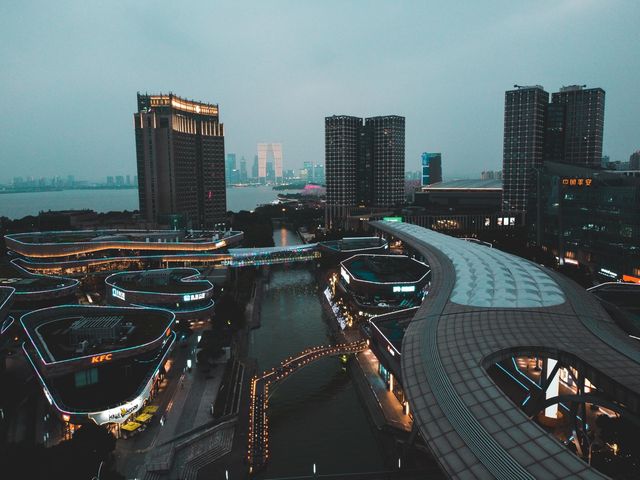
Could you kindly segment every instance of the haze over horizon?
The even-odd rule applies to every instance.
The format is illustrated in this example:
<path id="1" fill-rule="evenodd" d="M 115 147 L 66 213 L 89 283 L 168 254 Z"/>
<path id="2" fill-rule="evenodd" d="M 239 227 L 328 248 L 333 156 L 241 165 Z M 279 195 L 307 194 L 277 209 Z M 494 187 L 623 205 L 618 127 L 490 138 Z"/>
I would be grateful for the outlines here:
<path id="1" fill-rule="evenodd" d="M 136 175 L 133 114 L 136 110 L 136 92 L 172 92 L 186 98 L 219 104 L 225 131 L 225 150 L 253 162 L 257 142 L 283 142 L 284 169 L 301 168 L 303 160 L 324 163 L 324 117 L 335 114 L 366 116 L 394 114 L 406 116 L 406 171 L 417 171 L 421 151 L 442 151 L 444 178 L 477 177 L 484 169 L 499 170 L 502 166 L 504 91 L 516 84 L 541 84 L 550 94 L 564 85 L 581 84 L 606 90 L 604 154 L 624 162 L 640 145 L 638 130 L 640 54 L 637 32 L 640 4 L 632 0 L 546 0 L 528 3 L 499 0 L 490 3 L 467 1 L 445 6 L 434 2 L 328 1 L 317 3 L 286 1 L 212 4 L 198 1 L 188 7 L 159 8 L 155 2 L 24 2 L 0 5 L 0 57 L 4 68 L 0 79 L 5 113 L 0 119 L 0 157 L 3 167 L 0 182 L 16 176 L 75 175 L 78 179 L 98 180 L 110 175 Z"/>

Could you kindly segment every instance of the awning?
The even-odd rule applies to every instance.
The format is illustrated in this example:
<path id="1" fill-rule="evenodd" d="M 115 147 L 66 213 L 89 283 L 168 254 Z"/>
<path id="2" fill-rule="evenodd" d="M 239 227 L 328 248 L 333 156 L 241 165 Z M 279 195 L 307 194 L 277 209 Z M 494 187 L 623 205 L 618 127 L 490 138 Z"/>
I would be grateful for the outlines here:
<path id="1" fill-rule="evenodd" d="M 137 422 L 141 422 L 143 423 L 149 421 L 153 416 L 152 414 L 148 413 L 142 413 L 142 414 L 136 417 L 135 419 Z"/>
<path id="2" fill-rule="evenodd" d="M 151 414 L 156 413 L 159 407 L 156 405 L 148 405 L 141 411 L 144 413 L 149 413 Z"/>
<path id="3" fill-rule="evenodd" d="M 120 427 L 123 429 L 129 431 L 133 431 L 137 429 L 141 426 L 141 424 L 136 422 L 127 422 Z"/>

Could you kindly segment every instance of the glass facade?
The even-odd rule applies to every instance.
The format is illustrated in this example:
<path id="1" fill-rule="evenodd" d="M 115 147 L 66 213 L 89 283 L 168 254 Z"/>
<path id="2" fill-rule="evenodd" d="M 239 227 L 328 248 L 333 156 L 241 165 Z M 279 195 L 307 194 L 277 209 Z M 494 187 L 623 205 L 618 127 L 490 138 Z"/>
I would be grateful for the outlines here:
<path id="1" fill-rule="evenodd" d="M 422 167 L 421 184 L 424 186 L 442 182 L 442 176 L 441 153 L 432 153 L 424 152 L 422 155 Z"/>
<path id="2" fill-rule="evenodd" d="M 537 208 L 530 224 L 532 239 L 549 250 L 563 263 L 587 266 L 596 280 L 623 280 L 623 275 L 636 276 L 640 273 L 640 179 L 606 171 L 549 162 L 541 169 L 538 178 L 538 193 L 534 192 L 533 200 Z"/>

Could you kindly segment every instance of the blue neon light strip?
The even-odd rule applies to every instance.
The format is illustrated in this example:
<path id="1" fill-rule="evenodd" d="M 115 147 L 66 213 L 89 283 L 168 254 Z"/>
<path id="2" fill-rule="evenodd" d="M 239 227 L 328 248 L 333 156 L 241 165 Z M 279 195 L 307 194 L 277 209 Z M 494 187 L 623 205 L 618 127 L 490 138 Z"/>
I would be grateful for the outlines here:
<path id="1" fill-rule="evenodd" d="M 527 391 L 529 391 L 529 389 L 526 385 L 521 382 L 513 375 L 507 370 L 499 364 L 497 362 L 495 365 L 518 384 Z"/>
<path id="2" fill-rule="evenodd" d="M 179 281 L 185 283 L 199 283 L 208 284 L 209 287 L 204 290 L 189 292 L 178 293 L 164 292 L 153 292 L 141 290 L 127 290 L 113 283 L 110 283 L 110 279 L 123 275 L 129 275 L 135 273 L 143 273 L 140 271 L 127 271 L 115 273 L 108 276 L 105 280 L 105 284 L 110 287 L 118 289 L 126 293 L 152 295 L 159 295 L 171 297 L 182 298 L 185 293 L 193 294 L 204 293 L 206 294 L 213 291 L 213 285 L 209 280 L 203 279 L 190 280 L 200 274 L 197 269 L 189 267 L 173 267 L 175 268 L 143 270 L 146 272 L 156 272 L 182 270 L 189 270 L 196 272 L 193 275 L 181 277 Z"/>
<path id="3" fill-rule="evenodd" d="M 100 354 L 113 354 L 134 349 L 145 347 L 159 341 L 165 335 L 166 329 L 171 327 L 175 321 L 175 314 L 169 310 L 160 308 L 134 307 L 101 306 L 75 305 L 61 305 L 63 306 L 49 307 L 29 312 L 21 316 L 20 322 L 42 362 L 45 365 L 51 365 L 76 361 L 93 357 Z M 106 352 L 102 352 L 86 356 L 77 357 L 63 360 L 58 360 L 51 362 L 47 362 L 42 355 L 24 322 L 24 318 L 44 310 L 54 310 L 68 307 L 83 308 L 88 308 L 108 310 L 109 309 L 120 309 L 125 310 L 138 309 L 157 310 L 169 312 L 172 316 L 172 318 L 163 330 L 160 336 L 155 339 L 144 344 L 133 346 Z"/>
<path id="4" fill-rule="evenodd" d="M 9 329 L 14 322 L 14 318 L 12 316 L 8 316 L 3 323 L 0 329 L 0 335 L 4 334 L 5 331 Z"/>
<path id="5" fill-rule="evenodd" d="M 3 302 L 0 306 L 0 312 L 16 292 L 16 288 L 7 286 L 2 286 L 1 289 L 10 291 L 9 293 Z"/>
<path id="6" fill-rule="evenodd" d="M 536 387 L 541 390 L 543 388 L 539 385 L 520 370 L 516 362 L 515 357 L 512 357 L 513 364 L 516 371 L 517 372 L 526 379 L 530 382 Z"/>
<path id="7" fill-rule="evenodd" d="M 44 290 L 23 292 L 15 292 L 16 295 L 30 295 L 62 291 L 66 289 L 75 289 L 80 284 L 79 280 L 66 277 L 57 276 L 51 275 L 44 275 L 31 272 L 16 263 L 17 259 L 13 259 L 10 263 L 15 267 L 21 270 L 30 276 L 29 278 L 38 277 L 49 279 L 56 279 L 67 282 L 71 282 L 71 284 Z"/>
<path id="8" fill-rule="evenodd" d="M 193 313 L 210 309 L 215 305 L 214 300 L 210 299 L 208 304 L 200 308 L 193 309 L 189 310 L 172 310 L 164 307 L 148 306 L 137 304 L 131 304 L 132 307 L 147 308 L 161 310 L 166 310 L 175 314 L 178 315 Z"/>
<path id="9" fill-rule="evenodd" d="M 48 388 L 44 379 L 38 370 L 25 347 L 25 342 L 23 341 L 22 348 L 27 358 L 31 364 L 48 396 L 57 410 L 63 414 L 74 415 L 98 415 L 103 411 L 67 411 L 61 408 L 60 408 L 51 392 Z M 147 387 L 148 383 L 152 381 L 162 365 L 168 354 L 171 350 L 177 336 L 175 332 L 172 332 L 172 337 L 170 345 L 167 348 L 164 355 L 158 364 L 158 365 L 149 379 L 142 388 L 138 390 L 132 398 L 136 398 L 140 393 L 143 390 Z M 130 399 L 120 402 L 121 404 L 130 401 Z M 109 410 L 115 407 L 110 407 L 104 410 Z"/>

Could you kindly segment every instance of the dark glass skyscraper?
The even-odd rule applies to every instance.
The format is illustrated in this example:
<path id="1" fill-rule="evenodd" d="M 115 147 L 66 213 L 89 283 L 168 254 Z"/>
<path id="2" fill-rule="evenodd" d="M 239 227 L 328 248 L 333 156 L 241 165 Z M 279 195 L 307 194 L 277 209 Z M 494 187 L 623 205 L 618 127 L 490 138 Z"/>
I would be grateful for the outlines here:
<path id="1" fill-rule="evenodd" d="M 441 153 L 435 153 L 423 152 L 421 158 L 421 186 L 427 186 L 436 183 L 442 182 L 442 170 Z"/>
<path id="2" fill-rule="evenodd" d="M 597 167 L 601 165 L 603 137 L 605 93 L 602 88 L 585 89 L 584 86 L 574 85 L 561 88 L 559 92 L 552 94 L 552 102 L 549 106 L 548 131 L 549 148 L 547 150 L 551 155 L 544 160 L 561 162 L 579 166 L 592 167 Z"/>
<path id="3" fill-rule="evenodd" d="M 503 156 L 503 211 L 508 212 L 521 212 L 526 211 L 528 192 L 534 170 L 542 165 L 544 155 L 545 135 L 545 121 L 549 95 L 541 86 L 516 86 L 514 90 L 506 91 L 505 97 L 504 137 Z"/>
<path id="4" fill-rule="evenodd" d="M 140 209 L 141 213 L 148 221 L 165 223 L 170 216 L 177 215 L 182 218 L 186 226 L 196 228 L 209 228 L 224 220 L 226 211 L 224 132 L 223 126 L 219 121 L 219 105 L 202 103 L 183 99 L 175 95 L 138 95 L 138 112 L 134 114 Z"/>
<path id="5" fill-rule="evenodd" d="M 333 116 L 325 118 L 325 171 L 327 191 L 326 222 L 328 227 L 332 227 L 348 216 L 353 208 L 359 206 L 377 208 L 387 208 L 402 204 L 404 197 L 405 126 L 405 117 L 392 115 L 368 118 L 364 119 L 350 116 Z"/>
<path id="6" fill-rule="evenodd" d="M 600 88 L 586 89 L 582 86 L 574 85 L 561 88 L 559 92 L 553 93 L 551 103 L 549 103 L 549 95 L 541 86 L 525 87 L 517 86 L 505 94 L 505 113 L 503 167 L 503 208 L 505 212 L 526 212 L 529 187 L 533 184 L 534 170 L 539 169 L 543 162 L 555 162 L 594 168 L 600 166 L 602 157 L 602 146 L 604 119 L 604 90 Z"/>

